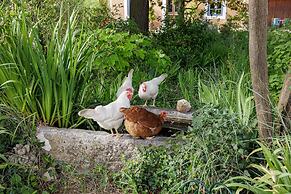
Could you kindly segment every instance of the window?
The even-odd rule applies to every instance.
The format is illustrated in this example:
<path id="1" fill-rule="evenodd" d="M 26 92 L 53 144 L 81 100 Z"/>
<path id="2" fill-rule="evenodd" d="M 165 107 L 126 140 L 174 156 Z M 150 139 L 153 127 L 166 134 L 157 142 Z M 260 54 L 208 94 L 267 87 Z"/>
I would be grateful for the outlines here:
<path id="1" fill-rule="evenodd" d="M 226 19 L 226 6 L 224 1 L 222 0 L 208 0 L 208 2 L 206 6 L 206 18 L 211 19 Z"/>

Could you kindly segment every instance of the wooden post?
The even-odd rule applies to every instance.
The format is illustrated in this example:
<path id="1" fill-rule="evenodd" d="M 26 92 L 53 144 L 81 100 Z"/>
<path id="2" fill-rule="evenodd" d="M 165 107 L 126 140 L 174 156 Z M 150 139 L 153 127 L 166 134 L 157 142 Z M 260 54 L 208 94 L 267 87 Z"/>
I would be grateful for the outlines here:
<path id="1" fill-rule="evenodd" d="M 249 53 L 251 73 L 253 91 L 255 99 L 257 119 L 258 119 L 259 137 L 263 140 L 265 140 L 272 137 L 272 116 L 269 99 L 268 78 L 267 55 L 267 26 L 268 4 L 268 0 L 249 0 Z"/>
<path id="2" fill-rule="evenodd" d="M 280 95 L 278 106 L 278 111 L 280 115 L 280 131 L 284 131 L 284 129 L 291 129 L 291 66 L 290 66 L 288 71 L 287 72 L 285 79 Z"/>
<path id="3" fill-rule="evenodd" d="M 131 0 L 130 3 L 130 19 L 134 20 L 136 23 L 138 27 L 143 33 L 147 33 L 149 29 L 149 0 Z"/>
<path id="4" fill-rule="evenodd" d="M 193 118 L 193 111 L 185 113 L 179 112 L 177 110 L 173 109 L 169 109 L 154 107 L 145 107 L 140 105 L 140 107 L 145 108 L 146 110 L 155 114 L 158 115 L 162 112 L 166 112 L 167 114 L 167 118 L 166 116 L 165 122 L 163 126 L 165 128 L 173 129 L 178 130 L 187 130 L 189 125 L 190 126 L 191 126 Z"/>

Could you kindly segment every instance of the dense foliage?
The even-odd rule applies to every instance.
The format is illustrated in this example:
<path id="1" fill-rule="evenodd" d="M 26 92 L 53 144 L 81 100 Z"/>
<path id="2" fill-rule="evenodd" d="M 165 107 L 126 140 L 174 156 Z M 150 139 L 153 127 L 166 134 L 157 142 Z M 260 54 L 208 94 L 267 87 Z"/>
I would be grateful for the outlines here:
<path id="1" fill-rule="evenodd" d="M 42 178 L 38 176 L 41 172 L 47 170 L 46 165 L 44 160 L 40 163 L 34 163 L 30 165 L 24 163 L 12 162 L 11 159 L 15 156 L 10 152 L 13 152 L 12 148 L 16 145 L 14 144 L 30 145 L 30 150 L 39 151 L 38 145 L 40 144 L 36 140 L 35 133 L 36 129 L 34 125 L 34 117 L 32 114 L 29 118 L 24 118 L 21 114 L 7 106 L 0 104 L 0 124 L 2 129 L 0 131 L 0 142 L 1 140 L 0 149 L 0 193 L 31 193 L 35 192 L 39 190 L 49 190 L 53 191 L 55 187 L 49 183 L 44 185 Z M 42 157 L 38 151 L 38 153 L 34 152 L 34 157 L 38 158 Z M 4 134 L 4 129 L 6 131 Z M 23 160 L 18 160 L 19 162 Z"/>
<path id="2" fill-rule="evenodd" d="M 284 28 L 282 29 L 274 29 L 270 30 L 269 34 L 268 55 L 269 78 L 269 83 L 272 99 L 276 102 L 278 101 L 278 97 L 283 84 L 283 81 L 287 72 L 288 68 L 291 64 L 290 65 L 291 53 L 291 34 L 290 30 Z"/>
<path id="3" fill-rule="evenodd" d="M 213 63 L 213 58 L 217 62 L 223 58 L 223 54 L 227 53 L 215 53 L 215 46 L 219 46 L 213 44 L 218 34 L 217 30 L 209 28 L 205 22 L 195 21 L 197 22 L 187 24 L 182 26 L 173 26 L 167 27 L 160 33 L 156 34 L 155 39 L 156 44 L 159 48 L 163 49 L 166 54 L 175 62 L 179 62 L 182 67 L 193 66 L 204 66 L 202 67 L 208 66 Z M 223 49 L 219 49 L 218 52 L 223 51 Z"/>
<path id="4" fill-rule="evenodd" d="M 147 36 L 140 34 L 133 21 L 121 21 L 114 19 L 115 13 L 110 13 L 106 1 L 101 0 L 94 4 L 90 0 L 82 1 L 30 0 L 32 1 L 2 1 L 0 7 L 0 170 L 0 193 L 42 193 L 66 192 L 72 190 L 80 192 L 102 192 L 111 180 L 109 172 L 97 163 L 92 172 L 79 173 L 74 167 L 54 161 L 49 155 L 42 153 L 40 146 L 35 137 L 36 128 L 38 124 L 61 127 L 77 127 L 94 129 L 98 127 L 94 122 L 78 118 L 77 113 L 80 109 L 108 103 L 116 98 L 116 92 L 128 70 L 134 68 L 133 86 L 136 90 L 141 82 L 152 78 L 162 73 L 168 73 L 166 81 L 160 85 L 157 105 L 161 107 L 174 108 L 178 99 L 184 98 L 191 102 L 194 112 L 193 124 L 188 131 L 173 137 L 168 146 L 141 148 L 139 156 L 133 160 L 126 161 L 123 170 L 114 176 L 114 183 L 125 192 L 140 193 L 176 193 L 202 191 L 227 193 L 227 188 L 218 183 L 229 178 L 227 186 L 240 191 L 244 188 L 258 193 L 289 192 L 290 172 L 290 137 L 283 141 L 279 140 L 273 149 L 260 144 L 261 148 L 254 151 L 256 157 L 246 157 L 257 145 L 252 141 L 256 139 L 256 128 L 255 109 L 251 87 L 248 56 L 248 31 L 237 31 L 231 23 L 219 28 L 209 23 L 193 17 L 177 18 L 177 21 L 170 21 L 159 31 Z M 269 30 L 268 54 L 270 89 L 273 102 L 277 101 L 285 73 L 290 64 L 290 31 L 287 26 L 283 29 L 273 29 Z M 21 160 L 13 161 L 16 148 L 29 145 L 37 160 L 28 165 Z M 237 8 L 242 10 L 240 18 L 246 18 L 245 4 L 238 3 Z M 142 101 L 134 96 L 131 104 L 138 104 Z M 236 1 L 230 1 L 230 6 L 236 6 Z M 265 159 L 256 160 L 262 153 Z M 69 187 L 78 184 L 78 189 Z M 253 168 L 246 168 L 251 163 Z"/>
<path id="5" fill-rule="evenodd" d="M 259 152 L 263 153 L 263 164 L 252 163 L 249 167 L 257 172 L 255 176 L 240 176 L 232 178 L 227 181 L 229 187 L 234 187 L 239 188 L 238 191 L 242 191 L 247 190 L 254 192 L 252 193 L 260 194 L 285 193 L 289 193 L 291 190 L 290 186 L 291 182 L 291 140 L 290 136 L 285 136 L 277 139 L 273 139 L 273 146 L 269 147 L 262 143 L 258 143 L 260 147 L 252 152 L 252 154 Z"/>
<path id="6" fill-rule="evenodd" d="M 254 132 L 240 124 L 237 116 L 222 108 L 205 106 L 200 109 L 195 113 L 192 126 L 186 134 L 182 134 L 170 143 L 169 146 L 153 147 L 141 150 L 139 157 L 127 162 L 122 170 L 117 177 L 117 183 L 125 192 L 142 193 L 140 192 L 153 193 L 181 193 L 185 183 L 190 180 L 199 180 L 205 183 L 208 187 L 224 180 L 231 176 L 240 174 L 248 164 L 246 158 L 254 142 L 248 141 L 256 136 Z M 185 188 L 188 192 L 198 189 L 192 186 Z"/>
<path id="7" fill-rule="evenodd" d="M 1 52 L 0 57 L 0 61 L 1 65 L 0 70 L 3 97 L 1 100 L 10 106 L 27 115 L 36 113 L 37 119 L 47 124 L 62 127 L 69 127 L 76 123 L 76 113 L 80 106 L 86 106 L 95 102 L 108 101 L 115 97 L 115 91 L 121 80 L 117 81 L 115 85 L 109 77 L 115 77 L 122 71 L 126 71 L 130 68 L 137 66 L 142 70 L 148 69 L 152 69 L 152 74 L 160 73 L 165 69 L 169 69 L 170 61 L 161 51 L 153 48 L 149 39 L 140 35 L 131 35 L 121 32 L 115 32 L 109 29 L 100 29 L 93 32 L 88 32 L 83 29 L 77 28 L 77 15 L 73 12 L 71 16 L 65 21 L 66 29 L 63 35 L 62 30 L 64 24 L 61 19 L 56 23 L 53 31 L 52 36 L 45 46 L 42 45 L 39 38 L 38 28 L 31 26 L 29 20 L 24 13 L 20 11 L 19 17 L 12 20 L 11 26 L 6 28 L 6 34 L 0 47 Z M 98 97 L 101 93 L 102 97 Z"/>
<path id="8" fill-rule="evenodd" d="M 54 32 L 53 30 L 56 23 L 60 20 L 64 25 L 59 32 L 64 33 L 66 32 L 66 26 L 67 18 L 71 15 L 74 10 L 78 10 L 76 14 L 77 20 L 77 24 L 78 28 L 84 28 L 88 31 L 94 30 L 97 28 L 107 26 L 113 19 L 111 15 L 107 6 L 107 1 L 101 0 L 95 2 L 88 0 L 83 1 L 71 0 L 64 0 L 60 1 L 54 0 L 38 1 L 40 0 L 20 1 L 12 1 L 4 0 L 1 4 L 0 16 L 3 21 L 1 21 L 2 27 L 9 27 L 13 19 L 17 19 L 19 17 L 19 13 L 22 12 L 29 18 L 33 26 L 38 27 L 40 40 L 43 46 L 47 43 L 45 42 L 49 40 Z"/>

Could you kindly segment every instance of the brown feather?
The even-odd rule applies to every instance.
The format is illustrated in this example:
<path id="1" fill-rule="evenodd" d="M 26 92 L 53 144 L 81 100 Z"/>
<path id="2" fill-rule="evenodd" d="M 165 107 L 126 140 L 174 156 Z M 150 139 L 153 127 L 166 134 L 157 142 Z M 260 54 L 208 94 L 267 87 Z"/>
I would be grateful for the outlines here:
<path id="1" fill-rule="evenodd" d="M 156 135 L 161 131 L 164 120 L 165 114 L 161 114 L 160 116 L 155 115 L 155 114 L 150 112 L 143 108 L 136 106 L 132 107 L 128 109 L 122 108 L 119 110 L 124 113 L 125 120 L 124 124 L 126 129 L 132 136 L 144 138 Z"/>

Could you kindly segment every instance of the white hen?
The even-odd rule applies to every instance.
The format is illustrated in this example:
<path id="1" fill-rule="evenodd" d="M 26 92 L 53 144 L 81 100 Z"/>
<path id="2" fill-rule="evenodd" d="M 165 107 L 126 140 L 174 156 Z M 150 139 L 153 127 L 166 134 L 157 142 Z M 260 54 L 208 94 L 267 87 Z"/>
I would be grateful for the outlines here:
<path id="1" fill-rule="evenodd" d="M 117 130 L 122 124 L 124 117 L 123 113 L 119 111 L 121 107 L 129 108 L 130 106 L 130 100 L 132 97 L 132 93 L 129 91 L 123 91 L 117 99 L 109 104 L 105 106 L 100 105 L 100 106 L 95 107 L 95 109 L 86 109 L 82 110 L 77 114 L 80 116 L 90 119 L 92 119 L 98 123 L 100 127 L 111 131 L 112 135 L 113 134 L 113 130 L 114 128 L 117 134 L 119 134 Z"/>
<path id="2" fill-rule="evenodd" d="M 123 91 L 128 91 L 132 92 L 133 95 L 134 91 L 134 90 L 132 86 L 132 82 L 133 72 L 135 70 L 131 69 L 129 72 L 127 78 L 126 76 L 122 84 L 118 90 L 116 94 L 117 98 Z"/>
<path id="3" fill-rule="evenodd" d="M 138 94 L 140 98 L 146 100 L 145 105 L 144 103 L 145 107 L 147 103 L 147 100 L 152 99 L 153 99 L 153 106 L 155 106 L 155 100 L 158 94 L 159 86 L 159 85 L 167 76 L 167 74 L 163 74 L 149 81 L 143 82 L 139 87 L 139 89 Z"/>

